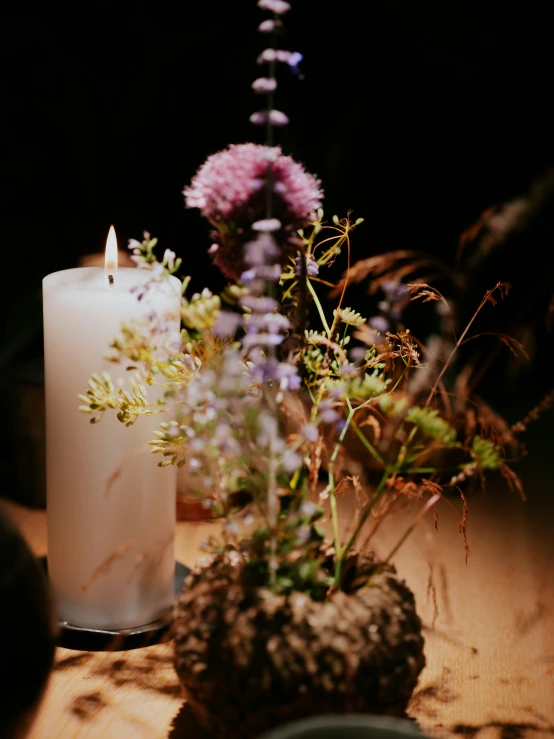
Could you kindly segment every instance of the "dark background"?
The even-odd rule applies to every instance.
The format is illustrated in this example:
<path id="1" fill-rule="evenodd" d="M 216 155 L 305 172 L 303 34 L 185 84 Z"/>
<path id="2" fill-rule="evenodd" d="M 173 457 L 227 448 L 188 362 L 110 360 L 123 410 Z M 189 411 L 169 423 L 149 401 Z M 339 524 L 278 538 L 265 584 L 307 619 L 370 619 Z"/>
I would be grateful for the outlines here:
<path id="1" fill-rule="evenodd" d="M 103 250 L 109 226 L 114 223 L 121 247 L 147 230 L 160 239 L 160 249 L 171 248 L 184 260 L 184 273 L 193 274 L 193 289 L 220 288 L 224 282 L 207 255 L 209 229 L 197 211 L 184 210 L 182 190 L 208 155 L 232 143 L 264 140 L 264 132 L 248 123 L 250 114 L 264 105 L 249 85 L 264 70 L 256 65 L 257 54 L 268 44 L 256 27 L 268 14 L 257 8 L 255 0 L 168 3 L 160 2 L 97 2 L 68 6 L 55 2 L 41 7 L 20 3 L 2 9 L 2 155 L 2 333 L 0 337 L 0 377 L 40 382 L 41 326 L 41 279 L 49 272 L 74 266 L 83 255 Z M 425 250 L 453 265 L 459 237 L 486 208 L 526 194 L 554 167 L 551 28 L 547 14 L 530 5 L 495 8 L 486 3 L 432 3 L 293 0 L 281 46 L 303 53 L 302 79 L 281 68 L 275 106 L 288 114 L 292 125 L 277 132 L 277 142 L 324 182 L 326 214 L 366 218 L 353 240 L 356 258 L 400 248 Z M 535 228 L 522 234 L 471 280 L 464 315 L 470 316 L 485 289 L 504 279 L 512 284 L 512 293 L 494 313 L 500 329 L 508 330 L 523 312 L 535 338 L 533 361 L 510 381 L 505 375 L 507 353 L 501 354 L 487 388 L 497 404 L 515 415 L 539 400 L 551 385 L 551 352 L 545 320 L 552 288 L 554 213 L 548 201 Z M 354 306 L 364 312 L 365 287 L 353 295 Z"/>

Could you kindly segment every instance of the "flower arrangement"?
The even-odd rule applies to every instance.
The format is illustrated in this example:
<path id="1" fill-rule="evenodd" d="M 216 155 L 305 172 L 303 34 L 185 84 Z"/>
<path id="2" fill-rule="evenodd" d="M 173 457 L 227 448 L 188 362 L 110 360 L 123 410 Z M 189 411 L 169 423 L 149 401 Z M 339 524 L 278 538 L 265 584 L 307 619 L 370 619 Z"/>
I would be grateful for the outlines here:
<path id="1" fill-rule="evenodd" d="M 277 651 L 313 664 L 307 671 L 323 673 L 318 689 L 336 709 L 343 669 L 318 662 L 314 625 L 328 623 L 310 610 L 314 604 L 345 608 L 344 595 L 360 591 L 370 600 L 394 574 L 391 559 L 413 529 L 412 525 L 380 560 L 370 553 L 373 535 L 398 502 L 407 499 L 421 501 L 414 525 L 449 491 L 458 491 L 464 502 L 462 528 L 467 554 L 465 482 L 497 470 L 519 491 L 522 485 L 509 464 L 519 453 L 518 428 L 494 423 L 476 411 L 471 397 L 461 391 L 461 375 L 449 377 L 456 351 L 469 338 L 478 313 L 506 296 L 510 285 L 500 282 L 488 291 L 440 369 L 402 321 L 402 311 L 410 301 L 437 302 L 447 316 L 449 302 L 428 283 L 381 279 L 384 296 L 378 316 L 365 316 L 347 301 L 348 285 L 371 272 L 365 260 L 360 268 L 354 259 L 353 235 L 364 219 L 324 218 L 322 183 L 273 142 L 275 127 L 288 124 L 286 115 L 274 108 L 278 66 L 298 67 L 301 55 L 276 47 L 289 4 L 281 0 L 259 0 L 258 6 L 272 14 L 258 28 L 274 41 L 257 59 L 267 72 L 251 85 L 267 104 L 250 121 L 266 128 L 266 144 L 240 143 L 209 156 L 184 190 L 185 206 L 198 209 L 210 226 L 212 261 L 230 281 L 219 296 L 207 289 L 188 295 L 192 276 L 182 278 L 181 333 L 177 342 L 159 343 L 162 333 L 153 322 L 126 325 L 111 346 L 111 360 L 125 364 L 131 372 L 130 388 L 114 387 L 109 376 L 93 376 L 80 406 L 96 422 L 111 408 L 125 425 L 133 425 L 141 415 L 164 414 L 151 451 L 161 456 L 160 467 L 187 464 L 195 494 L 224 521 L 220 537 L 210 540 L 187 588 L 193 593 L 181 606 L 184 626 L 178 639 L 176 664 L 192 702 L 206 709 L 206 683 L 214 680 L 206 650 L 217 628 L 199 605 L 203 576 L 211 591 L 233 591 L 217 624 L 239 622 L 242 609 L 265 609 L 264 640 L 274 666 L 261 677 L 266 694 L 279 673 L 280 699 L 286 694 L 286 658 L 277 659 Z M 398 632 L 407 632 L 386 689 L 367 684 L 368 696 L 340 703 L 340 710 L 402 711 L 424 664 L 420 626 L 409 591 L 396 583 L 395 594 L 368 623 L 358 618 L 356 640 L 379 634 L 392 649 L 386 625 L 398 621 Z M 145 232 L 143 241 L 131 240 L 129 246 L 138 268 L 151 270 L 154 282 L 179 271 L 182 261 L 167 249 L 161 261 L 156 255 L 157 240 Z M 310 640 L 300 636 L 301 648 L 271 640 L 276 618 L 298 620 L 309 602 Z M 349 489 L 358 495 L 357 516 L 346 539 L 341 533 L 339 496 Z M 325 277 L 327 268 L 343 259 L 345 275 L 338 284 Z M 247 603 L 237 586 L 267 593 Z M 322 291 L 330 289 L 337 300 L 330 310 Z M 239 696 L 230 715 L 218 705 L 217 711 L 235 721 Z M 326 516 L 332 524 L 330 541 L 321 523 Z M 233 638 L 245 641 L 254 621 Z M 246 648 L 244 659 L 251 670 L 253 657 Z M 365 651 L 359 644 L 354 650 L 363 663 Z M 402 659 L 410 664 L 405 673 L 398 672 Z M 371 657 L 374 671 L 384 660 Z M 155 401 L 147 387 L 160 390 Z"/>

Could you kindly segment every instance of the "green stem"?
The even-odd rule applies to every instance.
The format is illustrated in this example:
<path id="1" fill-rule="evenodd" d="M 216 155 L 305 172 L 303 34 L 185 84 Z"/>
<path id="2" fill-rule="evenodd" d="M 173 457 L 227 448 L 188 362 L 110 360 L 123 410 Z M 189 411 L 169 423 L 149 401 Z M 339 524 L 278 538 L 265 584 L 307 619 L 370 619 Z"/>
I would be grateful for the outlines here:
<path id="1" fill-rule="evenodd" d="M 341 550 L 339 528 L 337 504 L 334 480 L 334 461 L 330 461 L 328 471 L 329 485 L 330 505 L 335 552 L 337 557 L 340 557 Z"/>
<path id="2" fill-rule="evenodd" d="M 351 423 L 353 429 L 361 442 L 364 446 L 370 453 L 379 463 L 383 465 L 385 464 L 384 460 L 380 454 L 368 440 L 354 420 L 352 420 Z"/>
<path id="3" fill-rule="evenodd" d="M 350 407 L 350 411 L 332 454 L 329 460 L 328 471 L 329 486 L 330 504 L 335 550 L 337 558 L 340 558 L 341 554 L 337 502 L 335 491 L 334 472 L 334 464 L 350 423 L 353 417 L 355 411 Z"/>
<path id="4" fill-rule="evenodd" d="M 336 459 L 340 448 L 347 432 L 349 426 L 352 421 L 355 410 L 349 405 L 349 413 L 346 420 L 340 435 L 338 439 L 330 459 L 333 463 Z"/>
<path id="5" fill-rule="evenodd" d="M 418 427 L 414 426 L 409 433 L 407 438 L 400 450 L 397 459 L 394 469 L 395 472 L 399 472 L 405 460 L 408 450 L 409 446 L 415 435 Z"/>
<path id="6" fill-rule="evenodd" d="M 334 583 L 336 587 L 340 587 L 342 576 L 342 564 L 353 545 L 361 529 L 364 525 L 369 515 L 380 498 L 384 490 L 390 474 L 389 469 L 385 469 L 378 486 L 372 499 L 364 511 L 354 531 L 342 550 L 341 554 L 337 558 L 337 564 Z"/>
<path id="7" fill-rule="evenodd" d="M 307 282 L 308 288 L 313 298 L 328 337 L 330 335 L 331 331 L 329 327 L 322 307 L 318 297 L 309 279 Z"/>

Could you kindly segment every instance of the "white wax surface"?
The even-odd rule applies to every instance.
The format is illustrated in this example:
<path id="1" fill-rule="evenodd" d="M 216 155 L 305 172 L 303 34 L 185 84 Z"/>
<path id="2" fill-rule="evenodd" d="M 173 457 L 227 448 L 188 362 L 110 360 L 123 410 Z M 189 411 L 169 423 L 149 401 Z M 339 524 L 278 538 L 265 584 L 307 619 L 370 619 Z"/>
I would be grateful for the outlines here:
<path id="1" fill-rule="evenodd" d="M 124 365 L 103 360 L 111 342 L 120 332 L 122 322 L 152 313 L 167 317 L 171 333 L 179 331 L 180 281 L 173 277 L 165 284 L 155 285 L 141 302 L 128 289 L 133 285 L 143 284 L 152 277 L 149 271 L 126 267 L 115 272 L 114 285 L 110 286 L 103 267 L 67 269 L 46 276 L 43 281 L 48 552 L 48 568 L 59 618 L 73 625 L 87 628 L 110 629 L 131 628 L 149 623 L 173 605 L 174 595 L 174 550 L 176 471 L 174 467 L 158 468 L 159 455 L 152 455 L 148 445 L 165 414 L 139 417 L 134 426 L 127 428 L 116 419 L 116 410 L 108 410 L 99 424 L 90 424 L 91 416 L 78 410 L 78 394 L 87 391 L 89 375 L 107 370 L 115 384 L 118 377 L 129 378 Z M 148 391 L 152 401 L 158 397 L 152 386 Z"/>

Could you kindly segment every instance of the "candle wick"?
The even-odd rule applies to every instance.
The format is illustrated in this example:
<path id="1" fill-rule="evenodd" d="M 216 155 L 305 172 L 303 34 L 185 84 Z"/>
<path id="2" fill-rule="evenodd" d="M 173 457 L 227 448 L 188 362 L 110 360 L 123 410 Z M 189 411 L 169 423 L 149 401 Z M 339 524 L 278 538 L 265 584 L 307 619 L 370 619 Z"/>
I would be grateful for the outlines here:
<path id="1" fill-rule="evenodd" d="M 112 274 L 108 274 L 108 279 L 109 285 L 114 285 L 114 278 Z"/>

